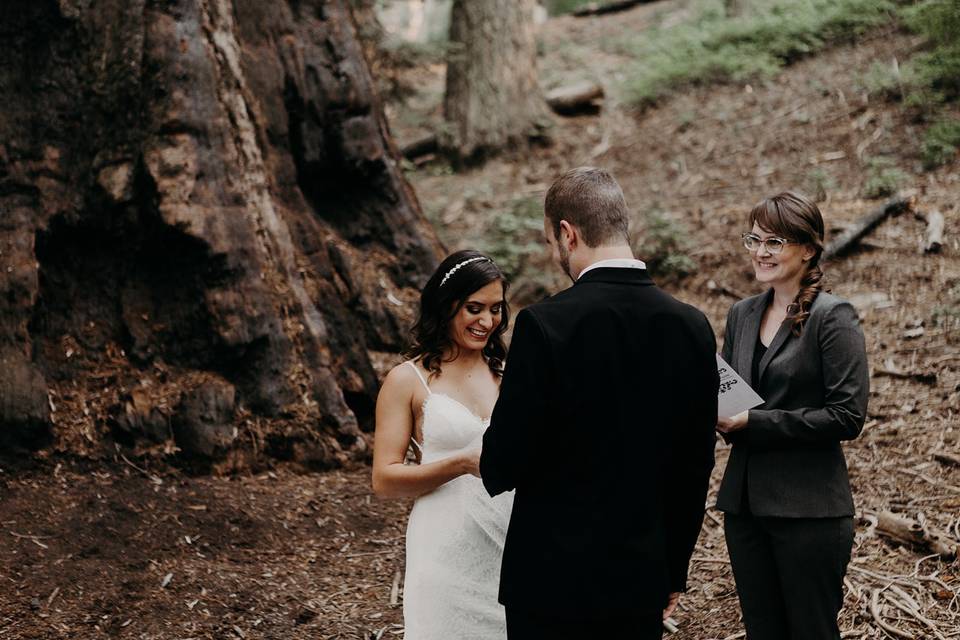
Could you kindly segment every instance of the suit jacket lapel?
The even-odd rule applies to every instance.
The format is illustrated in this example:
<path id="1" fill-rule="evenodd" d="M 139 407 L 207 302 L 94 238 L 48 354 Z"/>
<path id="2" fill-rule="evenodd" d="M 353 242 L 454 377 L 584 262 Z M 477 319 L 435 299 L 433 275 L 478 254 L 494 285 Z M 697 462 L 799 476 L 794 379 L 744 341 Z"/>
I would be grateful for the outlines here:
<path id="1" fill-rule="evenodd" d="M 791 334 L 793 324 L 788 316 L 781 324 L 775 336 L 773 341 L 760 361 L 758 369 L 758 376 L 761 380 L 765 371 L 769 363 L 786 341 Z"/>
<path id="2" fill-rule="evenodd" d="M 737 339 L 740 346 L 737 351 L 738 362 L 737 369 L 741 376 L 750 387 L 757 388 L 752 379 L 752 363 L 764 311 L 768 303 L 770 293 L 758 299 L 748 311 Z"/>

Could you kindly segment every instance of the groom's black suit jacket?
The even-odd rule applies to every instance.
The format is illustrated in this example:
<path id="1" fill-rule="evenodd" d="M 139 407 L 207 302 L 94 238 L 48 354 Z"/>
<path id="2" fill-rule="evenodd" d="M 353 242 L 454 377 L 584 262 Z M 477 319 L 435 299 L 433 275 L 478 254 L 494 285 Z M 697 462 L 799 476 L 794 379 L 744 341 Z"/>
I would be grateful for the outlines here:
<path id="1" fill-rule="evenodd" d="M 603 618 L 662 609 L 669 592 L 685 590 L 688 563 L 702 523 L 709 476 L 713 466 L 718 384 L 715 337 L 705 315 L 657 288 L 644 269 L 592 268 L 572 287 L 519 313 L 497 403 L 483 441 L 479 472 L 490 495 L 517 489 L 503 557 L 499 599 L 504 605 L 563 619 Z"/>

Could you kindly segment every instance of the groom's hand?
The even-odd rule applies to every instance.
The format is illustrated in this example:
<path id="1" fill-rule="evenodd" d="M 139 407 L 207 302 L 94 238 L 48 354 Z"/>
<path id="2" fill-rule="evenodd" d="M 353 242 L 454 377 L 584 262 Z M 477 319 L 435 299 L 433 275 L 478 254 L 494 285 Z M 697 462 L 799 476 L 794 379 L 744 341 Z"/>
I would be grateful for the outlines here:
<path id="1" fill-rule="evenodd" d="M 669 594 L 667 605 L 663 611 L 663 620 L 665 620 L 670 617 L 671 617 L 673 613 L 677 606 L 680 595 L 679 591 Z"/>

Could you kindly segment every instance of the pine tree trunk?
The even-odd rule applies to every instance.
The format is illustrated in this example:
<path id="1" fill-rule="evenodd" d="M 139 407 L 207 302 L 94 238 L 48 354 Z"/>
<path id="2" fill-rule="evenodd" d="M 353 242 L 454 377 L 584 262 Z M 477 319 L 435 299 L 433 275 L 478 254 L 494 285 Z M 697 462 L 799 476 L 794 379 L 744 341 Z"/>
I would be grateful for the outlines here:
<path id="1" fill-rule="evenodd" d="M 729 18 L 743 16 L 744 4 L 744 0 L 724 0 L 725 15 Z"/>
<path id="2" fill-rule="evenodd" d="M 452 9 L 444 106 L 446 129 L 441 137 L 441 143 L 454 157 L 464 160 L 481 158 L 504 148 L 524 144 L 531 138 L 540 134 L 547 121 L 546 110 L 537 82 L 534 14 L 535 0 L 455 0 Z"/>
<path id="3" fill-rule="evenodd" d="M 401 348 L 423 279 L 436 263 L 440 247 L 402 173 L 345 0 L 102 0 L 9 0 L 0 5 L 0 247 L 4 276 L 0 283 L 0 440 L 96 454 L 116 442 L 144 449 L 175 446 L 205 460 L 264 453 L 322 466 L 336 464 L 364 449 L 378 383 L 377 365 Z"/>

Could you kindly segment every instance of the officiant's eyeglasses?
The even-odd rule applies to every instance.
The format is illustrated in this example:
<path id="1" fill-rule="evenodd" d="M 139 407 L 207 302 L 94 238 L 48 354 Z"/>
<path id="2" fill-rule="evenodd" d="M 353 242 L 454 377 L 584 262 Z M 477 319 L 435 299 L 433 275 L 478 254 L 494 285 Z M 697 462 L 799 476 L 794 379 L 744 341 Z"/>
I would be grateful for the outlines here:
<path id="1" fill-rule="evenodd" d="M 768 253 L 776 255 L 781 253 L 786 245 L 791 244 L 799 244 L 780 237 L 771 237 L 764 239 L 750 232 L 746 232 L 741 235 L 743 245 L 748 251 L 753 252 L 757 251 L 761 245 L 765 248 Z"/>

